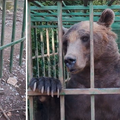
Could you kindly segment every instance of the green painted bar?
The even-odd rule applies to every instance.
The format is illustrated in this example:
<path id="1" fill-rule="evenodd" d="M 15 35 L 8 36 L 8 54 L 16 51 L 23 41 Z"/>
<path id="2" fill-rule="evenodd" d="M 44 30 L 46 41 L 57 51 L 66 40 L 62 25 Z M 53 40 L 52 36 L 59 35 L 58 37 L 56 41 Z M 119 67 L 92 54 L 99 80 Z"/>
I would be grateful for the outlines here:
<path id="1" fill-rule="evenodd" d="M 62 8 L 62 10 L 85 10 L 89 9 L 89 6 L 73 5 L 75 6 L 67 6 Z M 42 7 L 32 6 L 30 8 L 31 12 L 33 10 L 57 10 L 57 6 L 46 6 Z M 110 6 L 106 5 L 95 5 L 94 4 L 93 9 L 99 9 L 97 8 L 102 9 L 108 8 L 115 9 L 120 9 L 120 5 L 114 5 Z"/>
<path id="2" fill-rule="evenodd" d="M 35 46 L 35 56 L 36 66 L 35 64 L 36 70 L 36 77 L 39 77 L 39 67 L 38 54 L 38 46 L 37 33 L 37 28 L 34 28 L 34 34 Z M 34 25 L 36 24 L 35 22 Z"/>
<path id="3" fill-rule="evenodd" d="M 18 0 L 14 0 L 14 7 L 13 20 L 12 32 L 12 36 L 11 41 L 12 43 L 15 39 L 15 36 L 16 24 L 17 10 L 17 4 Z M 14 50 L 14 46 L 11 46 L 10 59 L 10 72 L 12 72 L 13 62 L 13 58 Z"/>
<path id="4" fill-rule="evenodd" d="M 1 46 L 0 49 L 1 50 L 2 50 L 8 47 L 13 46 L 16 44 L 23 42 L 26 38 L 27 37 L 24 37 L 20 39 L 10 43 L 6 45 Z"/>
<path id="5" fill-rule="evenodd" d="M 93 3 L 94 2 L 90 1 L 90 6 L 89 4 L 90 12 L 90 87 L 93 88 L 94 88 L 94 48 L 93 33 L 93 27 L 94 29 L 93 22 L 93 15 L 94 17 L 93 10 Z M 91 120 L 95 120 L 95 96 L 93 95 L 91 95 Z"/>
<path id="6" fill-rule="evenodd" d="M 41 54 L 42 58 L 42 62 L 43 60 L 42 64 L 43 76 L 46 76 L 45 69 L 45 61 L 44 50 L 44 46 L 43 33 L 43 29 L 40 30 L 40 35 L 41 43 L 42 45 L 41 46 L 41 50 L 42 56 Z M 38 57 L 39 57 L 39 56 L 38 55 Z"/>
<path id="7" fill-rule="evenodd" d="M 1 42 L 0 47 L 3 46 L 4 42 L 4 38 L 5 32 L 4 33 L 5 29 L 5 22 L 6 8 L 6 0 L 3 0 L 3 6 L 2 17 L 2 21 L 1 34 Z M 0 50 L 0 79 L 2 76 L 3 62 L 3 50 Z"/>
<path id="8" fill-rule="evenodd" d="M 32 28 L 58 28 L 58 26 L 57 25 L 50 25 L 48 26 L 48 25 L 37 25 L 37 26 L 31 26 Z M 113 23 L 113 25 L 111 26 L 112 27 L 112 30 L 120 30 L 120 24 L 119 23 Z M 64 24 L 64 27 L 67 27 L 68 28 L 71 27 L 71 25 L 73 25 L 74 23 L 71 23 L 71 25 L 66 25 Z M 77 21 L 77 22 L 80 22 L 80 21 Z M 64 23 L 64 22 L 63 23 Z"/>
<path id="9" fill-rule="evenodd" d="M 47 16 L 57 16 L 57 15 L 56 11 L 55 13 L 48 13 L 42 12 L 44 13 L 37 13 L 37 12 L 33 14 L 31 12 L 31 17 L 37 17 L 35 16 L 39 17 L 37 16 L 44 16 L 42 17 Z M 81 16 L 89 16 L 89 13 L 87 12 L 88 13 L 76 12 L 67 13 L 63 12 L 62 15 L 63 16 L 72 16 L 76 15 Z M 94 16 L 100 16 L 102 12 L 96 12 L 95 11 Z M 120 12 L 115 12 L 115 15 L 120 15 Z"/>
<path id="10" fill-rule="evenodd" d="M 22 39 L 25 35 L 25 31 L 26 23 L 26 0 L 24 0 L 24 4 L 23 17 L 22 30 L 21 37 Z M 22 62 L 23 50 L 24 42 L 25 41 L 21 42 L 20 49 L 20 53 L 19 64 L 21 67 Z"/>
<path id="11" fill-rule="evenodd" d="M 63 60 L 62 45 L 62 3 L 63 2 L 59 1 L 57 3 L 58 10 L 57 8 L 58 12 L 58 33 L 59 47 L 59 80 L 61 81 L 63 89 L 64 89 L 63 73 L 63 64 L 62 60 Z M 60 119 L 62 120 L 65 120 L 65 103 L 64 96 L 60 96 L 60 117 L 61 115 Z"/>
<path id="12" fill-rule="evenodd" d="M 43 17 L 45 18 L 41 17 L 31 17 L 31 21 L 34 22 L 38 21 L 38 22 L 40 21 L 43 22 L 41 21 L 46 22 L 51 22 L 49 21 L 53 22 L 57 22 L 57 17 Z M 62 19 L 63 23 L 65 21 L 69 22 L 67 21 L 82 21 L 89 20 L 89 17 L 63 17 Z M 120 17 L 116 16 L 115 19 L 116 22 L 120 22 Z M 98 21 L 99 17 L 94 17 L 94 21 Z"/>

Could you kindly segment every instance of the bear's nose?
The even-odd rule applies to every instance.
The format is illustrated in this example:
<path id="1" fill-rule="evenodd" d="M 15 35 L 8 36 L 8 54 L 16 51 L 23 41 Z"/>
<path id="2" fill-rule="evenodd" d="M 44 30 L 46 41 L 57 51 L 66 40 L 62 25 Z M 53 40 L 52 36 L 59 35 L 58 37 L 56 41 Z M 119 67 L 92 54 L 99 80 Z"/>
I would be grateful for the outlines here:
<path id="1" fill-rule="evenodd" d="M 75 64 L 76 63 L 76 59 L 71 57 L 66 57 L 64 60 L 66 65 L 68 68 L 72 68 Z"/>

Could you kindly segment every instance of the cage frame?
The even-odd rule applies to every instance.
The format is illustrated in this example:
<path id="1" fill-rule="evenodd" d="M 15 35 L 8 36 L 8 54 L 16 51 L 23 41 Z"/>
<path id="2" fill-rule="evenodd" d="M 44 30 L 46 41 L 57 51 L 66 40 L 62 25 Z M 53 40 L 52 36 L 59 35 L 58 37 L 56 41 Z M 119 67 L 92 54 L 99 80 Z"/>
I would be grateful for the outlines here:
<path id="1" fill-rule="evenodd" d="M 59 76 L 59 80 L 61 81 L 63 88 L 61 93 L 60 94 L 60 104 L 61 120 L 65 120 L 65 115 L 64 102 L 65 104 L 64 96 L 67 95 L 73 95 L 84 94 L 91 95 L 91 120 L 95 120 L 95 95 L 102 94 L 120 94 L 120 88 L 95 88 L 94 85 L 94 54 L 93 47 L 94 49 L 93 38 L 93 10 L 99 7 L 100 7 L 100 6 L 94 6 L 92 0 L 84 0 L 84 6 L 81 6 L 83 10 L 85 10 L 89 9 L 90 13 L 90 40 L 91 38 L 90 47 L 91 54 L 90 57 L 91 61 L 90 65 L 91 70 L 90 75 L 90 82 L 91 80 L 90 88 L 80 89 L 65 89 L 64 87 L 63 74 L 62 69 L 63 71 L 62 53 L 62 44 L 61 40 L 62 36 L 62 22 L 63 22 L 66 20 L 62 18 L 62 10 L 68 10 L 68 14 L 70 14 L 69 11 L 70 7 L 72 9 L 77 9 L 73 6 L 67 6 L 59 0 L 57 3 L 57 6 L 52 6 L 50 9 L 49 6 L 44 6 L 41 4 L 38 5 L 38 1 L 37 3 L 34 1 L 36 0 L 29 0 L 27 1 L 35 3 L 40 7 L 30 7 L 29 2 L 28 5 L 28 16 L 29 20 L 28 22 L 29 24 L 28 29 L 30 29 L 30 26 L 32 27 L 35 28 L 40 28 L 42 27 L 47 28 L 47 26 L 39 26 L 31 25 L 31 20 L 33 22 L 34 22 L 38 21 L 37 17 L 35 18 L 31 16 L 30 18 L 30 14 L 31 10 L 48 10 L 49 7 L 49 10 L 53 10 L 54 9 L 58 11 L 57 13 L 49 13 L 45 15 L 47 15 L 51 14 L 56 15 L 58 15 L 56 19 L 54 18 L 49 19 L 44 17 L 44 19 L 40 19 L 38 20 L 45 21 L 58 21 L 58 32 L 59 46 L 59 64 L 60 66 L 59 71 L 60 69 Z M 43 95 L 47 95 L 46 93 L 42 94 L 39 92 L 34 92 L 29 89 L 28 88 L 28 93 L 30 104 L 30 120 L 32 120 L 34 119 L 33 110 L 33 96 Z M 33 74 L 32 73 L 32 56 L 30 52 L 29 52 L 28 56 L 29 60 L 28 65 L 30 69 L 27 70 L 29 70 L 28 73 L 29 74 L 28 81 L 32 78 Z M 109 8 L 114 9 L 119 9 L 120 11 L 120 5 L 112 5 L 112 3 L 116 0 L 110 0 L 107 5 L 101 6 L 101 7 L 101 9 Z M 113 29 L 120 31 L 120 28 L 119 29 L 117 25 L 114 25 Z M 118 19 L 116 16 L 116 20 L 118 20 L 119 23 L 118 23 L 120 27 L 120 17 L 119 15 Z M 31 43 L 29 43 L 28 47 L 29 51 L 31 51 L 31 47 L 30 49 Z M 52 26 L 52 25 L 48 27 L 57 27 L 57 26 Z M 62 8 L 62 3 L 65 6 L 63 7 Z M 120 13 L 119 12 L 114 14 L 119 14 L 120 15 Z M 75 19 L 74 19 L 73 21 L 79 21 Z M 89 6 L 88 7 L 88 2 L 90 2 Z M 57 93 L 54 93 L 54 95 L 57 95 Z M 79 9 L 80 6 L 76 7 Z M 37 56 L 34 58 L 38 59 Z M 39 14 L 40 15 L 39 13 L 35 13 L 35 14 Z M 28 33 L 29 36 L 31 34 L 29 33 Z M 66 26 L 64 27 L 68 27 L 70 26 Z M 41 16 L 43 16 L 42 13 Z M 72 14 L 74 15 L 73 12 Z M 63 14 L 65 14 L 64 12 Z M 30 32 L 30 30 L 28 31 Z"/>

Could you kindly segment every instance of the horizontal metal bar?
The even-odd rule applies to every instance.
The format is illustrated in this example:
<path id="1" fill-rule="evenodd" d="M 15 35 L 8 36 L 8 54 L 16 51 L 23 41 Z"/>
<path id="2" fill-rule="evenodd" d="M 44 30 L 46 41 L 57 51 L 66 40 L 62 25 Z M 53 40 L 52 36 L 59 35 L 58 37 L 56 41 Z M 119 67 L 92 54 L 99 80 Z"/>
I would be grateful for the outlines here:
<path id="1" fill-rule="evenodd" d="M 31 17 L 40 16 L 44 16 L 42 17 L 47 16 L 57 16 L 57 13 L 56 12 L 52 13 L 43 13 L 45 12 L 41 13 L 35 12 L 37 13 L 31 13 Z M 77 12 L 65 13 L 63 11 L 62 16 L 68 16 L 66 15 L 70 16 L 74 15 L 83 16 L 89 16 L 89 12 L 85 13 L 81 12 Z M 101 12 L 94 12 L 94 16 L 97 15 L 95 16 L 99 16 L 103 13 Z M 114 11 L 115 15 L 120 15 L 120 12 L 115 12 Z"/>
<path id="2" fill-rule="evenodd" d="M 62 95 L 79 95 L 80 94 L 93 95 L 108 94 L 120 94 L 120 88 L 87 88 L 85 89 L 63 89 L 61 93 L 59 94 Z M 31 91 L 29 88 L 28 93 L 28 95 L 31 96 L 46 95 L 47 95 L 47 93 L 43 93 L 43 94 L 37 91 L 33 92 L 35 91 Z M 54 93 L 54 95 L 57 95 L 57 93 Z"/>
<path id="3" fill-rule="evenodd" d="M 52 54 L 47 55 L 49 54 L 44 54 L 44 56 L 45 57 L 56 55 L 58 55 L 58 53 L 50 53 Z M 42 55 L 38 55 L 37 57 L 40 58 L 42 58 L 43 56 Z M 33 56 L 32 59 L 35 59 L 36 57 L 36 56 Z"/>
<path id="4" fill-rule="evenodd" d="M 49 22 L 52 21 L 50 22 L 55 22 L 56 21 L 57 23 L 58 19 L 55 17 L 43 17 L 45 18 L 41 17 L 31 17 L 31 21 L 34 22 L 38 21 L 39 22 L 40 21 Z M 82 21 L 89 20 L 89 17 L 71 17 L 73 18 L 69 17 L 62 17 L 62 21 L 64 22 L 65 21 Z M 116 16 L 118 17 L 115 17 L 115 21 L 117 22 L 118 20 L 120 23 L 120 17 Z M 99 17 L 94 17 L 94 21 L 98 21 Z"/>
<path id="5" fill-rule="evenodd" d="M 26 38 L 27 37 L 24 37 L 20 39 L 10 43 L 6 45 L 0 46 L 0 50 L 1 50 L 14 45 L 24 41 Z"/>
<path id="6" fill-rule="evenodd" d="M 74 6 L 68 6 L 62 7 L 62 10 L 85 10 L 89 9 L 89 6 L 76 5 Z M 32 6 L 30 8 L 31 12 L 33 10 L 57 10 L 58 9 L 57 6 L 46 6 L 42 7 Z M 120 5 L 114 5 L 110 6 L 106 5 L 95 5 L 94 4 L 93 9 L 99 9 L 97 8 L 102 9 L 110 8 L 113 9 L 120 9 Z"/>
<path id="7" fill-rule="evenodd" d="M 46 25 L 40 25 L 34 26 L 34 25 L 30 27 L 35 28 L 58 28 L 58 25 L 48 25 L 50 26 Z M 120 23 L 113 23 L 111 27 L 112 27 L 112 30 L 120 30 Z M 65 25 L 63 21 L 63 23 L 64 27 L 68 27 L 67 28 L 71 27 L 71 25 L 72 25 L 76 22 L 74 22 L 69 25 Z M 80 22 L 79 20 L 78 22 Z"/>

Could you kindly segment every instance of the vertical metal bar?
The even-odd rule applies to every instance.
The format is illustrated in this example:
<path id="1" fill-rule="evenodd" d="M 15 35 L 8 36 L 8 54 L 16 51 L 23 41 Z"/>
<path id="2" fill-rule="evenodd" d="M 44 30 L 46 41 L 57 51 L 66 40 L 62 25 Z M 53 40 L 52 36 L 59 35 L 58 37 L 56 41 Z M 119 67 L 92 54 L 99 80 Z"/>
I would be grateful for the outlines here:
<path id="1" fill-rule="evenodd" d="M 17 6 L 17 1 L 19 0 L 14 0 L 14 8 L 13 21 L 12 32 L 12 36 L 11 41 L 12 43 L 15 39 L 15 35 L 16 25 L 16 20 Z M 10 60 L 10 73 L 12 71 L 13 63 L 13 56 L 14 50 L 14 46 L 11 46 Z"/>
<path id="2" fill-rule="evenodd" d="M 39 67 L 38 54 L 38 46 L 37 33 L 37 28 L 34 28 L 34 34 L 35 46 L 35 54 L 36 66 L 36 76 L 39 77 Z M 35 23 L 34 24 L 35 26 Z"/>
<path id="3" fill-rule="evenodd" d="M 3 6 L 2 17 L 2 21 L 1 34 L 1 45 L 0 45 L 1 47 L 4 43 L 5 27 L 5 22 L 6 8 L 6 0 L 3 0 Z M 0 79 L 2 77 L 2 73 L 3 63 L 3 50 L 0 50 Z"/>
<path id="4" fill-rule="evenodd" d="M 26 0 L 24 0 L 24 4 L 23 17 L 22 30 L 21 37 L 22 39 L 25 35 L 25 31 L 26 21 Z M 19 64 L 21 67 L 22 62 L 23 50 L 24 42 L 25 41 L 21 42 L 20 49 L 20 53 Z"/>
<path id="5" fill-rule="evenodd" d="M 70 77 L 68 71 L 67 73 L 67 81 Z M 67 71 L 67 70 L 66 69 L 66 71 Z"/>
<path id="6" fill-rule="evenodd" d="M 31 50 L 32 46 L 31 35 L 31 25 L 30 12 L 30 6 L 28 2 L 27 5 L 28 6 L 27 9 L 27 17 L 28 15 L 27 19 L 28 17 L 27 22 L 28 20 L 27 25 L 27 42 L 26 40 L 27 44 L 26 46 L 27 52 L 27 71 L 28 75 L 27 76 L 27 80 L 28 80 L 33 77 L 33 74 L 32 67 L 33 69 L 32 64 L 32 48 Z"/>
<path id="7" fill-rule="evenodd" d="M 54 74 L 54 78 L 56 78 L 56 71 L 55 67 L 56 65 L 55 52 L 55 44 L 54 35 L 54 31 L 52 27 L 52 51 L 54 55 L 54 63 L 53 68 Z"/>
<path id="8" fill-rule="evenodd" d="M 40 33 L 41 45 L 42 43 L 41 47 L 42 59 L 43 62 L 42 63 L 43 75 L 43 76 L 47 75 L 45 73 L 45 64 L 44 51 L 44 46 L 43 33 L 43 29 L 41 29 Z"/>
<path id="9" fill-rule="evenodd" d="M 64 80 L 66 80 L 66 68 L 65 64 L 63 64 L 64 67 L 63 68 L 64 72 L 63 77 L 64 75 Z"/>
<path id="10" fill-rule="evenodd" d="M 59 78 L 62 84 L 63 88 L 64 88 L 63 73 L 63 64 L 62 60 L 63 60 L 62 45 L 62 2 L 60 1 L 57 2 L 58 8 L 58 32 L 59 46 Z M 60 96 L 60 106 L 61 120 L 65 120 L 65 107 L 64 109 L 65 105 L 64 107 L 65 103 L 64 96 Z"/>
<path id="11" fill-rule="evenodd" d="M 32 44 L 31 37 L 31 26 L 30 11 L 30 5 L 27 1 L 27 7 L 28 5 L 27 9 L 28 7 L 27 12 L 27 17 L 28 15 L 27 19 L 28 17 L 27 22 L 28 20 L 27 25 L 27 46 L 26 44 L 27 48 L 27 81 L 31 80 L 29 79 L 33 77 L 32 72 L 33 74 L 32 69 L 32 50 L 31 49 L 32 47 L 31 42 Z M 34 120 L 33 111 L 33 97 L 29 97 L 29 104 L 30 104 L 29 108 L 30 120 Z"/>
<path id="12" fill-rule="evenodd" d="M 90 79 L 91 85 L 90 83 L 91 88 L 94 88 L 94 48 L 93 33 L 93 3 L 94 2 L 90 1 Z M 93 95 L 91 95 L 91 120 L 95 120 L 95 96 Z"/>
<path id="13" fill-rule="evenodd" d="M 56 68 L 57 72 L 56 77 L 59 78 L 59 63 L 58 65 L 59 61 L 59 42 L 58 33 L 58 29 L 56 32 L 56 36 L 57 42 L 56 40 L 57 43 L 56 44 L 57 48 L 56 46 L 56 50 L 58 54 L 57 56 L 56 54 L 57 59 L 58 57 L 57 62 Z"/>
<path id="14" fill-rule="evenodd" d="M 48 28 L 46 28 L 46 37 L 47 49 L 47 58 L 48 62 L 47 60 L 48 64 L 48 77 L 51 77 L 50 70 L 50 54 L 49 41 L 49 37 Z"/>
<path id="15" fill-rule="evenodd" d="M 34 116 L 33 111 L 34 107 L 33 109 L 33 96 L 29 96 L 29 108 L 30 116 L 30 120 L 34 120 Z"/>

